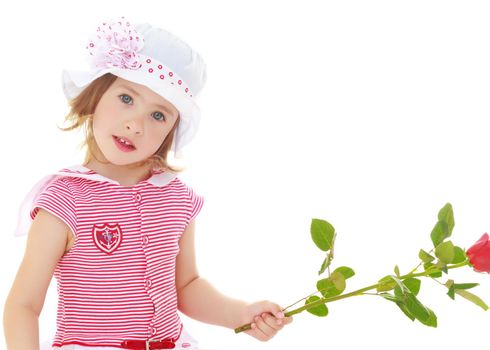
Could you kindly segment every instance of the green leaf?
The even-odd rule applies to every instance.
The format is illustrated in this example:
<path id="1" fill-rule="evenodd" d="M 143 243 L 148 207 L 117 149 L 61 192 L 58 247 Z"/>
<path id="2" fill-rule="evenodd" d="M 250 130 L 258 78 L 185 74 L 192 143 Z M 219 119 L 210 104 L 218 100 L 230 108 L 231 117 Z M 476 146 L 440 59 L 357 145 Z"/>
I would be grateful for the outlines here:
<path id="1" fill-rule="evenodd" d="M 388 300 L 396 300 L 395 303 L 406 316 L 413 321 L 415 318 L 411 311 L 409 309 L 406 303 L 407 299 L 407 296 L 410 292 L 406 286 L 395 276 L 389 275 L 383 279 L 391 279 L 395 283 L 394 292 L 394 296 Z"/>
<path id="2" fill-rule="evenodd" d="M 455 288 L 453 284 L 448 290 L 448 291 L 447 295 L 452 299 L 454 300 L 455 298 Z"/>
<path id="3" fill-rule="evenodd" d="M 456 289 L 455 293 L 470 301 L 476 305 L 480 307 L 486 311 L 489 308 L 484 301 L 477 296 L 465 290 Z"/>
<path id="4" fill-rule="evenodd" d="M 403 279 L 403 283 L 410 291 L 412 293 L 416 296 L 419 292 L 421 284 L 421 282 L 419 279 L 411 277 L 404 280 Z"/>
<path id="5" fill-rule="evenodd" d="M 454 246 L 454 257 L 452 263 L 455 264 L 460 263 L 466 260 L 466 254 L 463 249 L 457 246 Z"/>
<path id="6" fill-rule="evenodd" d="M 389 275 L 384 277 L 378 281 L 377 292 L 383 292 L 391 290 L 396 286 L 396 283 Z"/>
<path id="7" fill-rule="evenodd" d="M 407 316 L 413 320 L 412 317 L 420 321 L 424 325 L 436 327 L 437 325 L 437 319 L 434 313 L 429 309 L 422 304 L 404 283 L 394 276 L 390 276 L 397 284 L 394 290 L 395 296 L 401 300 L 397 304 L 400 308 Z M 416 282 L 409 282 L 414 288 Z"/>
<path id="8" fill-rule="evenodd" d="M 400 309 L 407 317 L 413 321 L 415 320 L 415 318 L 410 312 L 405 304 L 401 302 L 396 302 L 397 305 Z"/>
<path id="9" fill-rule="evenodd" d="M 405 300 L 405 293 L 403 288 L 400 288 L 397 284 L 394 289 L 394 293 L 396 297 L 400 298 L 400 299 L 403 303 Z"/>
<path id="10" fill-rule="evenodd" d="M 446 238 L 449 237 L 448 224 L 444 221 L 438 221 L 434 227 L 431 233 L 431 239 L 435 248 L 437 246 Z"/>
<path id="11" fill-rule="evenodd" d="M 332 250 L 335 233 L 335 230 L 333 226 L 325 220 L 317 219 L 312 219 L 311 226 L 311 235 L 312 239 L 318 248 L 324 251 Z"/>
<path id="12" fill-rule="evenodd" d="M 331 261 L 330 255 L 328 255 L 324 260 L 320 269 L 318 273 L 320 275 L 325 272 L 325 271 L 328 267 L 330 265 Z"/>
<path id="13" fill-rule="evenodd" d="M 451 241 L 447 241 L 441 243 L 437 245 L 435 250 L 435 254 L 439 259 L 441 261 L 446 264 L 448 264 L 452 262 L 454 258 L 454 255 L 455 251 L 454 246 Z"/>
<path id="14" fill-rule="evenodd" d="M 343 275 L 344 279 L 347 279 L 355 275 L 355 274 L 354 270 L 349 267 L 345 266 L 342 266 L 337 268 L 333 271 L 336 272 L 340 273 Z"/>
<path id="15" fill-rule="evenodd" d="M 420 248 L 419 254 L 419 258 L 420 258 L 422 262 L 427 263 L 432 261 L 436 258 L 430 254 L 421 249 Z"/>
<path id="16" fill-rule="evenodd" d="M 429 326 L 436 328 L 437 326 L 437 317 L 433 311 L 429 308 L 426 309 L 429 311 L 429 319 L 428 317 L 425 321 L 421 321 L 424 325 Z"/>
<path id="17" fill-rule="evenodd" d="M 334 285 L 330 279 L 328 278 L 323 278 L 325 279 L 318 280 L 316 285 L 318 292 L 319 292 L 324 296 L 332 291 L 336 291 L 336 289 Z"/>
<path id="18" fill-rule="evenodd" d="M 329 278 L 330 278 L 335 287 L 338 291 L 342 292 L 345 290 L 346 286 L 345 279 L 341 272 L 334 271 Z"/>
<path id="19" fill-rule="evenodd" d="M 326 279 L 322 279 L 317 282 L 317 290 L 326 298 L 336 296 L 341 294 L 343 290 L 338 290 L 333 282 L 331 278 L 324 278 Z"/>
<path id="20" fill-rule="evenodd" d="M 438 219 L 439 221 L 443 221 L 447 224 L 448 230 L 448 238 L 452 233 L 453 229 L 455 225 L 453 209 L 451 204 L 447 203 L 439 212 L 438 215 Z"/>
<path id="21" fill-rule="evenodd" d="M 418 320 L 422 323 L 425 324 L 430 319 L 431 315 L 430 311 L 412 294 L 411 293 L 407 293 L 406 295 L 406 299 L 405 304 L 410 313 Z"/>
<path id="22" fill-rule="evenodd" d="M 400 277 L 400 273 L 398 265 L 396 265 L 394 269 L 395 275 L 398 277 Z"/>
<path id="23" fill-rule="evenodd" d="M 384 298 L 384 299 L 394 302 L 400 302 L 400 299 L 393 295 L 389 293 L 386 293 L 382 292 L 384 293 L 380 293 L 378 294 Z"/>
<path id="24" fill-rule="evenodd" d="M 396 284 L 395 289 L 395 295 L 400 296 L 403 295 L 404 295 L 408 292 L 409 292 L 408 288 L 403 284 L 401 280 L 396 277 L 392 275 L 387 276 L 392 279 Z M 398 292 L 398 295 L 397 294 Z"/>
<path id="25" fill-rule="evenodd" d="M 307 311 L 316 316 L 323 317 L 327 316 L 328 314 L 328 309 L 326 305 L 324 304 L 320 304 L 320 305 L 306 309 L 306 311 Z M 320 300 L 321 298 L 317 296 L 311 296 L 306 300 L 305 305 L 307 305 L 316 301 Z"/>
<path id="26" fill-rule="evenodd" d="M 479 285 L 478 283 L 465 283 L 461 284 L 454 284 L 455 288 L 458 289 L 470 289 L 475 287 Z"/>
<path id="27" fill-rule="evenodd" d="M 455 288 L 454 281 L 450 279 L 444 284 L 448 287 L 448 292 L 447 294 L 450 298 L 454 300 L 455 298 Z"/>
<path id="28" fill-rule="evenodd" d="M 448 274 L 447 264 L 444 262 L 440 260 L 439 259 L 435 265 L 435 266 L 443 272 L 447 274 Z"/>

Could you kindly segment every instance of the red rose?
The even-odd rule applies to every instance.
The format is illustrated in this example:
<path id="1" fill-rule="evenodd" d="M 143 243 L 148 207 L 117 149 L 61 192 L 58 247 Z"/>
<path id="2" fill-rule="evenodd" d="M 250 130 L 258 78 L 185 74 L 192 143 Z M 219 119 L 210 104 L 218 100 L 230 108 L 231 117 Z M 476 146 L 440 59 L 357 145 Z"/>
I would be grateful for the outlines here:
<path id="1" fill-rule="evenodd" d="M 485 272 L 490 273 L 490 245 L 489 236 L 486 232 L 475 244 L 468 249 L 466 253 L 468 257 L 470 262 L 473 266 L 476 271 L 481 272 Z"/>

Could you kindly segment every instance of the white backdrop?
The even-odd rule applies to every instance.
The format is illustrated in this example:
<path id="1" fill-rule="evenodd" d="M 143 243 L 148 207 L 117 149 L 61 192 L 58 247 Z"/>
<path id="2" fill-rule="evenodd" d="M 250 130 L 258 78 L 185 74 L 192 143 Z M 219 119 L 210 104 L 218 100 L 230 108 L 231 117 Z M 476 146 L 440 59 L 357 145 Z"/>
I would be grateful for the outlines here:
<path id="1" fill-rule="evenodd" d="M 322 255 L 311 241 L 308 228 L 313 217 L 329 220 L 338 231 L 335 266 L 350 265 L 358 274 L 347 283 L 350 290 L 366 286 L 392 271 L 396 263 L 404 274 L 416 265 L 419 248 L 431 249 L 429 236 L 440 208 L 447 202 L 453 203 L 456 221 L 453 242 L 467 248 L 490 228 L 490 206 L 488 125 L 490 84 L 490 5 L 485 1 L 242 1 L 113 1 L 44 2 L 14 1 L 0 13 L 1 53 L 0 58 L 2 135 L 0 142 L 3 158 L 0 251 L 2 262 L 0 297 L 2 308 L 24 251 L 25 238 L 13 238 L 18 206 L 30 187 L 47 173 L 81 162 L 84 156 L 77 148 L 83 133 L 58 131 L 68 109 L 60 87 L 61 68 L 75 68 L 84 61 L 86 39 L 99 22 L 108 17 L 124 15 L 133 22 L 149 21 L 175 33 L 200 52 L 208 64 L 208 82 L 199 99 L 203 117 L 198 135 L 185 152 L 186 171 L 181 177 L 205 197 L 205 205 L 198 218 L 196 249 L 200 273 L 225 294 L 250 301 L 269 299 L 285 306 L 314 291 Z M 205 347 L 217 349 L 373 348 L 380 349 L 410 349 L 415 346 L 447 348 L 474 347 L 486 343 L 490 314 L 463 300 L 450 301 L 441 285 L 425 280 L 419 298 L 440 317 L 437 329 L 410 322 L 393 304 L 369 295 L 330 304 L 330 315 L 323 320 L 303 312 L 270 342 L 261 343 L 246 335 L 183 318 L 190 333 Z M 40 320 L 41 340 L 50 339 L 55 331 L 56 291 L 53 279 Z M 456 281 L 482 283 L 474 292 L 490 303 L 490 276 L 473 274 L 468 268 Z"/>

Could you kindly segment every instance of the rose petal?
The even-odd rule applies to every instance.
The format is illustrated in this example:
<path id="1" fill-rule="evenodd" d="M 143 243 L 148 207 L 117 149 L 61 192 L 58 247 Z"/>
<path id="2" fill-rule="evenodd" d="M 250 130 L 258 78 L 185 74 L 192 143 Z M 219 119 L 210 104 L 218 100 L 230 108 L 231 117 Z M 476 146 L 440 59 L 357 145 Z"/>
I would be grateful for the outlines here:
<path id="1" fill-rule="evenodd" d="M 481 248 L 489 239 L 489 235 L 486 233 L 484 233 L 480 239 L 467 250 L 467 254 L 473 254 Z"/>
<path id="2" fill-rule="evenodd" d="M 487 255 L 485 256 L 480 255 L 474 256 L 472 260 L 470 260 L 473 266 L 475 271 L 481 272 L 485 272 L 490 273 L 490 248 Z"/>
<path id="3" fill-rule="evenodd" d="M 475 271 L 481 272 L 485 272 L 490 273 L 490 244 L 489 237 L 486 232 L 475 244 L 468 249 L 466 253 L 469 259 L 469 260 Z"/>

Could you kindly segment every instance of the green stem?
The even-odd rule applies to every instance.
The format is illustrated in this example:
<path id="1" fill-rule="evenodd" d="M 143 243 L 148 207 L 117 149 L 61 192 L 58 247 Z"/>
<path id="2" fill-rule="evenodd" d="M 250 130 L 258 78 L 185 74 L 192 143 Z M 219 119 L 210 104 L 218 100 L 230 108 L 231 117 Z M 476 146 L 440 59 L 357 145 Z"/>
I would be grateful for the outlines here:
<path id="1" fill-rule="evenodd" d="M 365 287 L 352 292 L 328 298 L 323 298 L 316 301 L 308 304 L 301 307 L 285 313 L 285 318 L 299 313 L 305 310 L 327 303 L 343 299 L 354 296 L 363 295 L 364 292 L 377 288 L 380 284 L 378 283 Z M 400 280 L 416 277 L 427 276 L 435 272 L 440 271 L 439 269 L 430 268 L 426 270 L 426 271 L 414 274 L 412 272 L 405 275 L 399 277 Z M 462 267 L 468 265 L 470 261 L 466 260 L 463 262 L 449 266 L 447 266 L 447 269 L 452 269 Z M 251 323 L 244 325 L 239 327 L 235 329 L 235 333 L 239 333 L 251 329 Z"/>

